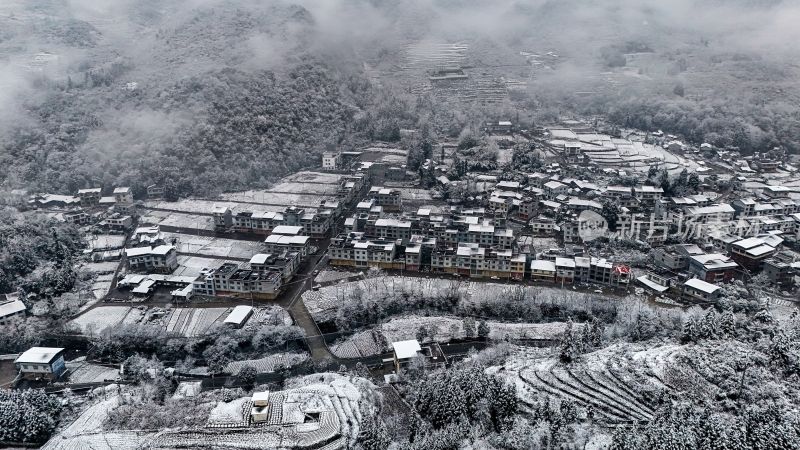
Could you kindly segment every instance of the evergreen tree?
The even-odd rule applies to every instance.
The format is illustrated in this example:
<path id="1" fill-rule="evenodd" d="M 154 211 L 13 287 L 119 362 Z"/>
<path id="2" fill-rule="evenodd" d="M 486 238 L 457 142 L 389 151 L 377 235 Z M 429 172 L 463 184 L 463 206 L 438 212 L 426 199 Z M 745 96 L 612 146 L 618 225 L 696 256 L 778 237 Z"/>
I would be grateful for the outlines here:
<path id="1" fill-rule="evenodd" d="M 384 450 L 391 444 L 392 440 L 384 423 L 380 420 L 375 412 L 362 412 L 362 421 L 358 438 L 358 443 L 363 450 Z"/>
<path id="2" fill-rule="evenodd" d="M 719 329 L 722 334 L 727 337 L 734 337 L 736 332 L 735 327 L 735 316 L 732 310 L 729 309 L 724 311 L 721 317 Z"/>
<path id="3" fill-rule="evenodd" d="M 716 319 L 716 314 L 713 309 L 709 309 L 704 316 L 700 323 L 699 336 L 704 339 L 715 339 L 718 335 Z"/>
<path id="4" fill-rule="evenodd" d="M 695 171 L 689 175 L 687 182 L 687 186 L 688 190 L 692 193 L 696 193 L 699 191 L 701 182 L 699 176 Z"/>
<path id="5" fill-rule="evenodd" d="M 488 337 L 490 333 L 490 328 L 485 320 L 481 320 L 478 322 L 477 333 L 480 338 L 488 338 Z"/>
<path id="6" fill-rule="evenodd" d="M 421 325 L 418 329 L 416 333 L 416 340 L 420 342 L 424 342 L 428 336 L 428 332 L 427 328 L 423 325 Z"/>
<path id="7" fill-rule="evenodd" d="M 684 321 L 681 337 L 681 342 L 685 343 L 696 342 L 698 341 L 698 327 L 696 319 L 694 317 L 690 317 L 685 323 Z"/>
<path id="8" fill-rule="evenodd" d="M 467 339 L 475 337 L 476 331 L 475 324 L 475 320 L 470 317 L 465 317 L 462 322 L 464 332 Z"/>
<path id="9" fill-rule="evenodd" d="M 565 327 L 565 330 L 561 338 L 559 358 L 562 363 L 568 364 L 574 361 L 579 354 L 579 342 L 577 342 L 573 332 L 573 322 L 570 317 Z"/>
<path id="10" fill-rule="evenodd" d="M 592 332 L 591 340 L 592 338 L 592 346 L 595 348 L 599 348 L 602 344 L 604 333 L 604 327 L 597 317 L 593 318 L 591 324 Z"/>

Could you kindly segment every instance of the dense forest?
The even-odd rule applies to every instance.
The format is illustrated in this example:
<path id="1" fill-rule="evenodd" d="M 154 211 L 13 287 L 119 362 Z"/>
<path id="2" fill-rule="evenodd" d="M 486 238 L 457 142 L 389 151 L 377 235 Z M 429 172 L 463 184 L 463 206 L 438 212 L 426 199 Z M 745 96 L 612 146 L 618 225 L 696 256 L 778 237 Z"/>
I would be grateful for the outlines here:
<path id="1" fill-rule="evenodd" d="M 72 289 L 77 277 L 73 263 L 74 259 L 84 248 L 83 238 L 76 227 L 38 214 L 21 214 L 9 208 L 0 208 L 0 293 L 10 292 L 19 288 L 25 292 L 49 297 L 59 295 Z"/>
<path id="2" fill-rule="evenodd" d="M 163 140 L 149 138 L 129 147 L 106 148 L 110 143 L 125 141 L 108 135 L 116 132 L 103 129 L 126 125 L 113 122 L 105 124 L 105 117 L 91 113 L 92 91 L 106 87 L 78 86 L 57 90 L 33 110 L 39 120 L 38 127 L 19 127 L 5 141 L 0 163 L 9 168 L 1 182 L 14 186 L 25 185 L 31 190 L 70 193 L 87 186 L 131 185 L 138 195 L 151 183 L 163 185 L 175 196 L 192 194 L 209 195 L 225 190 L 262 186 L 282 174 L 316 162 L 315 155 L 327 144 L 337 144 L 352 112 L 340 99 L 339 85 L 324 68 L 302 64 L 280 79 L 268 71 L 246 72 L 234 69 L 222 69 L 182 80 L 163 90 L 156 99 L 139 98 L 135 90 L 124 103 L 140 112 L 135 127 L 145 127 L 137 132 L 146 134 L 150 125 L 160 134 L 165 124 L 158 122 L 193 111 L 191 117 L 177 121 L 171 134 Z M 97 142 L 95 133 L 106 135 L 112 142 Z"/>

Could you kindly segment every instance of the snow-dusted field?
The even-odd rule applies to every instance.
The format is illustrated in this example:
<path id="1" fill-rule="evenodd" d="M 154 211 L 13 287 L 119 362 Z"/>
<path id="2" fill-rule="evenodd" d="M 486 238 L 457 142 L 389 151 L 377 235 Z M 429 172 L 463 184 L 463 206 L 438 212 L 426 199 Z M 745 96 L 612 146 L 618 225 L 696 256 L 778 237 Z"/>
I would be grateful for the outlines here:
<path id="1" fill-rule="evenodd" d="M 336 313 L 343 303 L 358 293 L 370 299 L 420 297 L 428 299 L 459 297 L 463 303 L 489 301 L 498 298 L 519 297 L 542 303 L 559 301 L 577 305 L 598 297 L 596 294 L 584 294 L 552 287 L 513 285 L 470 281 L 458 279 L 405 277 L 395 276 L 383 276 L 348 282 L 323 287 L 315 291 L 307 291 L 303 293 L 302 298 L 307 308 L 316 321 L 323 322 L 335 319 Z"/>
<path id="2" fill-rule="evenodd" d="M 120 399 L 116 392 L 116 386 L 112 385 L 105 388 L 108 392 L 108 398 L 90 406 L 72 423 L 53 436 L 41 449 L 48 450 L 137 450 L 145 447 L 155 432 L 137 431 L 103 431 L 103 425 L 107 418 L 110 411 L 117 407 L 120 403 Z"/>
<path id="3" fill-rule="evenodd" d="M 244 397 L 230 402 L 218 404 L 211 412 L 207 428 L 202 429 L 167 430 L 153 439 L 151 448 L 196 447 L 254 449 L 275 448 L 313 448 L 338 449 L 354 444 L 360 430 L 362 404 L 370 401 L 373 385 L 365 380 L 326 373 L 289 380 L 284 391 L 271 392 L 267 420 L 260 424 L 251 424 L 248 416 L 250 397 Z M 308 413 L 318 414 L 318 420 L 309 419 Z"/>
<path id="4" fill-rule="evenodd" d="M 177 334 L 186 337 L 193 337 L 200 336 L 206 333 L 215 323 L 223 321 L 230 309 L 231 308 L 176 308 L 171 312 L 169 316 L 164 318 L 167 332 Z"/>
<path id="5" fill-rule="evenodd" d="M 179 266 L 172 274 L 178 276 L 190 276 L 194 277 L 199 276 L 201 270 L 205 268 L 214 269 L 219 267 L 227 262 L 235 262 L 222 259 L 179 255 L 177 258 Z"/>
<path id="6" fill-rule="evenodd" d="M 314 279 L 314 283 L 324 283 L 346 279 L 350 277 L 358 275 L 358 273 L 354 272 L 335 270 L 327 269 L 321 271 Z"/>
<path id="7" fill-rule="evenodd" d="M 271 373 L 285 368 L 289 368 L 299 364 L 309 359 L 308 353 L 282 353 L 273 355 L 258 359 L 235 361 L 228 364 L 224 371 L 233 375 L 238 375 L 242 368 L 246 366 L 251 366 L 255 368 L 258 373 Z"/>
<path id="8" fill-rule="evenodd" d="M 103 382 L 107 380 L 116 380 L 119 376 L 119 369 L 89 363 L 82 359 L 67 362 L 66 366 L 69 371 L 69 381 L 72 383 L 88 383 Z"/>
<path id="9" fill-rule="evenodd" d="M 533 403 L 543 394 L 573 400 L 581 407 L 590 407 L 596 411 L 599 419 L 610 424 L 648 421 L 653 419 L 654 408 L 638 394 L 622 377 L 611 372 L 608 367 L 613 364 L 614 356 L 634 349 L 626 344 L 620 346 L 612 346 L 583 356 L 580 364 L 565 366 L 560 363 L 552 350 L 521 348 L 502 365 L 489 368 L 489 372 L 494 373 L 506 379 L 516 387 L 517 393 L 523 403 Z M 660 346 L 643 352 L 648 353 L 652 350 L 661 355 Z"/>
<path id="10" fill-rule="evenodd" d="M 194 337 L 203 335 L 208 332 L 211 327 L 225 319 L 231 308 L 180 308 L 168 310 L 164 317 L 153 319 L 153 313 L 160 308 L 142 309 L 125 306 L 101 306 L 90 310 L 84 314 L 70 321 L 70 325 L 78 328 L 83 334 L 98 333 L 109 327 L 115 327 L 122 324 L 130 324 L 145 323 L 152 326 L 160 326 L 166 332 L 186 337 Z"/>
<path id="11" fill-rule="evenodd" d="M 339 174 L 322 172 L 308 171 L 300 171 L 302 172 L 297 172 L 282 179 L 281 182 L 319 183 L 334 184 L 338 184 L 343 176 Z"/>
<path id="12" fill-rule="evenodd" d="M 275 192 L 287 192 L 301 194 L 312 194 L 330 196 L 336 196 L 339 187 L 338 184 L 325 184 L 300 182 L 284 181 L 272 186 L 268 191 Z"/>
<path id="13" fill-rule="evenodd" d="M 190 213 L 183 213 L 163 211 L 158 211 L 148 210 L 140 219 L 140 223 L 145 224 L 159 225 L 183 228 L 211 231 L 215 229 L 213 218 L 208 216 L 201 216 Z"/>
<path id="14" fill-rule="evenodd" d="M 161 234 L 164 236 L 165 241 L 170 242 L 175 239 L 178 253 L 185 253 L 202 255 L 212 258 L 244 258 L 248 259 L 262 250 L 262 242 L 246 241 L 222 238 L 217 238 L 180 233 L 173 233 L 165 232 Z"/>
<path id="15" fill-rule="evenodd" d="M 125 235 L 89 235 L 87 238 L 88 249 L 95 251 L 113 249 L 118 249 L 124 247 L 125 241 Z"/>
<path id="16" fill-rule="evenodd" d="M 404 188 L 400 190 L 401 196 L 401 200 L 405 202 L 429 202 L 433 200 L 431 195 L 431 191 L 426 189 L 408 188 Z"/>
<path id="17" fill-rule="evenodd" d="M 89 334 L 98 333 L 109 327 L 114 327 L 121 323 L 131 308 L 126 306 L 101 306 L 90 310 L 78 317 L 70 321 L 69 324 L 76 327 L 84 334 Z"/>
<path id="18" fill-rule="evenodd" d="M 322 200 L 335 198 L 335 194 L 312 194 L 281 192 L 273 192 L 269 190 L 253 190 L 249 191 L 222 194 L 222 199 L 232 202 L 240 202 L 232 204 L 231 209 L 240 211 L 257 209 L 264 210 L 258 205 L 274 205 L 283 207 L 290 206 L 294 206 L 312 208 L 318 207 Z"/>
<path id="19" fill-rule="evenodd" d="M 357 333 L 331 346 L 331 350 L 337 357 L 348 358 L 379 355 L 384 351 L 378 339 L 373 334 L 381 335 L 391 351 L 391 343 L 416 338 L 416 333 L 421 327 L 425 327 L 429 336 L 439 343 L 444 343 L 457 339 L 463 339 L 467 337 L 463 327 L 463 319 L 455 317 L 437 316 L 411 316 L 394 318 L 382 324 L 374 329 Z M 567 324 L 563 322 L 541 323 L 507 323 L 487 321 L 490 331 L 489 337 L 494 340 L 513 339 L 559 339 Z M 582 324 L 574 324 L 574 330 L 580 330 Z"/>

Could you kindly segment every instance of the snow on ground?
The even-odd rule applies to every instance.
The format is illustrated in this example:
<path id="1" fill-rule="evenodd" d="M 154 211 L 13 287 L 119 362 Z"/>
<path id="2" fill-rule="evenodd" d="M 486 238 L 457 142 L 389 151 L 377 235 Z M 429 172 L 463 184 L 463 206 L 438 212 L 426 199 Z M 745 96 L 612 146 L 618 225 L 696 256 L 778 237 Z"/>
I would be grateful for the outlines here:
<path id="1" fill-rule="evenodd" d="M 115 380 L 119 378 L 119 369 L 93 364 L 86 362 L 84 358 L 66 362 L 66 366 L 69 371 L 69 381 L 72 383 L 97 383 L 109 380 Z"/>
<path id="2" fill-rule="evenodd" d="M 400 190 L 401 198 L 404 201 L 425 202 L 429 202 L 433 200 L 431 196 L 431 191 L 426 189 L 410 188 L 404 188 Z"/>
<path id="3" fill-rule="evenodd" d="M 119 235 L 99 234 L 97 235 L 91 235 L 87 236 L 87 245 L 89 250 L 96 251 L 115 249 L 119 249 L 124 247 L 125 241 L 126 239 L 124 235 Z"/>
<path id="4" fill-rule="evenodd" d="M 318 289 L 304 292 L 302 298 L 312 317 L 318 322 L 324 322 L 334 320 L 337 310 L 345 300 L 361 295 L 365 298 L 386 298 L 423 297 L 428 299 L 458 296 L 465 302 L 474 302 L 504 297 L 518 297 L 542 303 L 563 301 L 572 304 L 578 304 L 602 297 L 596 294 L 589 294 L 551 287 L 503 284 L 464 280 L 457 278 L 451 279 L 390 276 L 381 276 L 367 279 L 336 284 Z M 613 301 L 623 307 L 628 303 L 615 297 Z"/>
<path id="5" fill-rule="evenodd" d="M 101 306 L 90 310 L 78 317 L 70 321 L 68 325 L 76 326 L 83 334 L 95 334 L 100 332 L 109 327 L 114 327 L 121 323 L 130 310 L 130 307 L 124 306 Z"/>
<path id="6" fill-rule="evenodd" d="M 169 316 L 164 318 L 166 325 L 166 331 L 188 337 L 194 337 L 203 335 L 216 323 L 224 320 L 230 308 L 175 308 Z"/>
<path id="7" fill-rule="evenodd" d="M 464 331 L 462 318 L 442 316 L 421 316 L 411 315 L 404 317 L 394 318 L 375 328 L 376 333 L 383 336 L 383 340 L 388 344 L 391 351 L 391 343 L 416 338 L 417 331 L 422 327 L 426 328 L 429 336 L 439 343 L 444 343 L 457 339 L 465 339 L 466 335 Z M 541 323 L 507 323 L 487 321 L 490 331 L 490 338 L 494 340 L 513 339 L 558 339 L 567 325 L 563 322 Z M 384 352 L 382 346 L 372 330 L 357 333 L 331 346 L 331 351 L 337 356 L 343 358 L 352 358 L 377 355 Z M 574 329 L 580 330 L 582 324 L 574 324 Z"/>
<path id="8" fill-rule="evenodd" d="M 103 274 L 112 273 L 116 272 L 117 268 L 119 267 L 120 263 L 115 261 L 108 261 L 106 262 L 91 262 L 83 263 L 80 267 L 80 269 L 99 274 Z"/>
<path id="9" fill-rule="evenodd" d="M 319 206 L 320 202 L 327 199 L 332 200 L 336 198 L 336 194 L 314 194 L 279 192 L 273 192 L 270 190 L 250 190 L 250 191 L 222 194 L 221 198 L 233 203 L 232 210 L 237 211 L 258 209 L 263 210 L 261 205 L 268 206 L 279 206 L 281 207 L 294 206 L 314 208 Z M 211 208 L 206 211 L 210 212 Z"/>
<path id="10" fill-rule="evenodd" d="M 319 272 L 319 273 L 314 279 L 314 284 L 325 283 L 346 279 L 354 276 L 358 276 L 358 272 L 343 271 L 337 270 L 327 269 Z"/>
<path id="11" fill-rule="evenodd" d="M 210 414 L 207 427 L 201 429 L 167 430 L 159 434 L 149 445 L 153 448 L 194 448 L 198 447 L 254 449 L 271 448 L 343 448 L 354 443 L 360 431 L 361 407 L 364 403 L 373 401 L 374 386 L 367 380 L 328 373 L 323 373 L 288 380 L 284 391 L 270 392 L 267 420 L 263 423 L 256 425 L 249 423 L 250 397 L 244 397 L 230 402 L 218 404 Z M 311 413 L 317 414 L 317 421 L 309 417 Z M 322 446 L 330 441 L 331 445 Z"/>
<path id="12" fill-rule="evenodd" d="M 245 406 L 249 403 L 249 399 L 245 397 L 228 402 L 221 402 L 215 407 L 211 411 L 207 422 L 214 425 L 225 424 L 241 424 L 246 423 Z"/>
<path id="13" fill-rule="evenodd" d="M 257 241 L 246 241 L 222 238 L 217 238 L 180 233 L 162 232 L 165 241 L 170 242 L 175 238 L 177 253 L 196 254 L 212 257 L 224 258 L 228 257 L 233 258 L 245 258 L 249 260 L 254 254 L 261 252 L 262 248 L 262 243 Z"/>
<path id="14" fill-rule="evenodd" d="M 309 359 L 308 353 L 280 353 L 258 359 L 234 361 L 229 363 L 223 372 L 233 375 L 238 375 L 242 368 L 246 366 L 251 366 L 255 368 L 258 373 L 271 373 L 280 370 L 298 365 Z"/>
<path id="15" fill-rule="evenodd" d="M 227 262 L 235 262 L 235 261 L 213 258 L 198 257 L 192 256 L 179 255 L 177 258 L 179 267 L 171 274 L 178 276 L 199 276 L 201 270 L 205 268 L 211 269 L 215 269 Z"/>
<path id="16" fill-rule="evenodd" d="M 213 231 L 215 227 L 212 216 L 200 216 L 195 214 L 163 211 L 158 211 L 148 210 L 140 219 L 140 224 L 149 224 L 209 231 Z"/>
<path id="17" fill-rule="evenodd" d="M 74 421 L 52 437 L 41 449 L 46 450 L 82 450 L 86 449 L 101 450 L 134 450 L 144 448 L 147 443 L 154 433 L 135 431 L 114 431 L 104 432 L 102 427 L 107 418 L 110 411 L 120 405 L 120 398 L 115 384 L 104 388 L 107 394 L 100 394 L 101 398 L 108 394 L 108 398 L 93 404 L 80 414 Z"/>
<path id="18" fill-rule="evenodd" d="M 301 171 L 290 175 L 282 179 L 281 182 L 321 183 L 326 184 L 337 184 L 342 180 L 342 175 L 333 173 L 308 171 Z"/>
<path id="19" fill-rule="evenodd" d="M 181 381 L 178 385 L 172 397 L 174 399 L 179 399 L 189 397 L 194 397 L 198 395 L 202 389 L 202 383 L 199 381 Z"/>
<path id="20" fill-rule="evenodd" d="M 210 328 L 225 318 L 230 308 L 178 308 L 168 311 L 159 319 L 155 313 L 164 312 L 161 308 L 142 309 L 125 306 L 99 306 L 70 321 L 69 324 L 78 328 L 84 334 L 98 333 L 109 327 L 113 327 L 123 324 L 130 324 L 145 323 L 152 326 L 159 326 L 167 332 L 188 337 L 200 336 L 208 332 Z"/>
<path id="21" fill-rule="evenodd" d="M 295 182 L 291 181 L 283 181 L 271 187 L 269 191 L 276 192 L 291 192 L 307 194 L 319 194 L 321 195 L 336 196 L 339 186 L 338 184 L 332 184 L 308 183 L 300 181 Z"/>

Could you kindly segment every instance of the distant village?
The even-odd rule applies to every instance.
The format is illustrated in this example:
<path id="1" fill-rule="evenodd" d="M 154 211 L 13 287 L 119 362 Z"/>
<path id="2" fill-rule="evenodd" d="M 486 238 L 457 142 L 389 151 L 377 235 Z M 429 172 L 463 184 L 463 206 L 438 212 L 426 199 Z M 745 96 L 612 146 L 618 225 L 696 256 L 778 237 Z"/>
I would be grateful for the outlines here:
<path id="1" fill-rule="evenodd" d="M 409 149 L 380 142 L 356 151 L 326 151 L 315 169 L 290 174 L 267 189 L 227 193 L 215 198 L 168 199 L 163 186 L 80 189 L 73 195 L 36 194 L 25 199 L 27 207 L 81 228 L 88 244 L 78 265 L 92 274 L 93 297 L 67 322 L 68 338 L 91 341 L 115 328 L 141 325 L 173 338 L 187 339 L 292 326 L 303 330 L 300 338 L 287 338 L 285 350 L 260 351 L 246 343 L 247 360 L 229 359 L 214 367 L 164 369 L 164 376 L 181 376 L 175 395 L 197 395 L 220 384 L 236 385 L 245 366 L 267 381 L 283 373 L 303 374 L 305 360 L 320 364 L 365 365 L 370 374 L 390 386 L 419 361 L 428 370 L 451 365 L 499 333 L 524 345 L 555 345 L 561 329 L 546 323 L 491 323 L 472 318 L 450 319 L 447 338 L 433 339 L 442 329 L 414 316 L 393 319 L 394 325 L 357 332 L 338 328 L 338 308 L 366 287 L 374 295 L 473 296 L 514 295 L 509 287 L 563 292 L 561 303 L 580 298 L 606 302 L 635 298 L 666 309 L 716 305 L 734 285 L 752 290 L 765 304 L 796 305 L 800 258 L 800 175 L 797 162 L 779 151 L 742 158 L 736 150 L 688 146 L 675 136 L 626 130 L 603 133 L 587 123 L 567 119 L 556 126 L 523 130 L 510 121 L 486 123 L 479 138 L 492 149 L 484 159 L 459 141 L 438 142 L 413 171 Z M 296 391 L 260 391 L 214 408 L 203 431 L 205 438 L 227 445 L 235 438 L 224 430 L 262 434 L 273 443 L 286 442 L 298 448 L 341 448 L 346 437 L 348 414 L 337 416 L 335 403 L 349 401 L 323 382 L 310 395 L 332 405 L 304 410 Z M 13 385 L 79 389 L 130 380 L 130 370 L 84 360 L 69 346 L 35 346 L 13 356 Z M 18 292 L 0 296 L 0 327 L 14 325 L 33 313 Z M 158 445 L 182 445 L 199 439 L 193 430 L 138 436 Z M 95 433 L 84 430 L 64 442 L 94 439 Z M 280 416 L 281 407 L 305 411 L 302 416 Z M 383 279 L 390 286 L 381 292 L 372 282 Z M 404 139 L 416 139 L 416 130 L 403 130 Z M 100 436 L 133 439 L 108 431 Z M 100 402 L 83 413 L 92 415 Z"/>
<path id="2" fill-rule="evenodd" d="M 65 221 L 91 228 L 94 235 L 107 235 L 107 244 L 93 247 L 89 258 L 96 261 L 122 261 L 123 267 L 115 286 L 145 299 L 161 286 L 169 287 L 174 301 L 189 301 L 192 297 L 241 296 L 275 300 L 311 253 L 326 250 L 329 265 L 357 271 L 367 268 L 446 275 L 455 277 L 617 289 L 641 288 L 660 298 L 702 303 L 714 301 L 720 283 L 764 273 L 777 294 L 794 292 L 799 260 L 796 246 L 800 235 L 800 183 L 795 165 L 758 156 L 745 159 L 706 144 L 695 150 L 672 136 L 635 134 L 622 138 L 601 134 L 584 123 L 569 121 L 559 127 L 518 132 L 510 121 L 487 123 L 484 132 L 506 149 L 518 141 L 535 143 L 544 163 L 538 171 L 469 173 L 457 180 L 447 178 L 455 145 L 443 142 L 420 170 L 435 181 L 427 188 L 420 186 L 421 174 L 407 171 L 402 150 L 380 147 L 359 151 L 327 152 L 322 155 L 321 170 L 330 181 L 320 196 L 302 189 L 311 183 L 296 183 L 291 192 L 318 201 L 286 204 L 256 196 L 245 202 L 203 202 L 207 209 L 172 207 L 177 212 L 202 214 L 209 224 L 201 231 L 214 236 L 243 235 L 262 236 L 261 252 L 251 254 L 247 261 L 227 262 L 187 275 L 177 274 L 180 236 L 167 238 L 162 231 L 190 231 L 198 225 L 173 226 L 147 216 L 148 209 L 170 211 L 161 186 L 148 186 L 145 200 L 135 200 L 129 187 L 117 187 L 106 196 L 100 188 L 78 190 L 75 196 L 33 195 L 30 206 L 48 211 Z M 668 196 L 662 187 L 645 182 L 649 167 L 701 174 L 694 194 Z M 591 246 L 594 238 L 637 243 L 649 248 L 645 265 L 629 261 L 612 245 Z M 707 182 L 711 177 L 737 183 L 747 195 L 735 196 Z M 443 194 L 459 189 L 467 193 L 466 200 L 443 199 Z M 623 185 L 602 183 L 638 175 L 639 184 Z M 604 208 L 608 203 L 615 205 L 613 231 Z M 592 176 L 572 176 L 572 167 L 579 167 Z M 596 235 L 593 222 L 602 228 L 602 235 Z"/>

